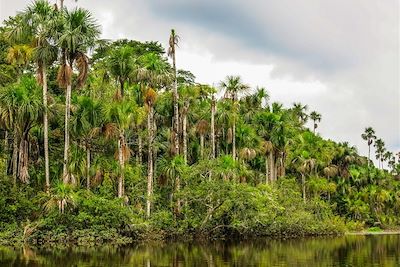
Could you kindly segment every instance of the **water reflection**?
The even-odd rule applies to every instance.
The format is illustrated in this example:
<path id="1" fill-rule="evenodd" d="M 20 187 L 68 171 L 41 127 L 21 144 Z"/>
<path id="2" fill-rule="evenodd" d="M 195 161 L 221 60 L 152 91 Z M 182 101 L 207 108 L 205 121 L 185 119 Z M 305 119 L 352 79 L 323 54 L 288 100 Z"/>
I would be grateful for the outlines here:
<path id="1" fill-rule="evenodd" d="M 227 266 L 358 266 L 366 267 L 371 266 L 389 267 L 394 266 L 400 266 L 400 235 L 377 235 L 375 236 L 349 236 L 333 238 L 316 238 L 281 240 L 272 240 L 268 239 L 236 242 L 219 242 L 199 244 L 185 243 L 146 244 L 126 247 L 116 247 L 108 246 L 84 248 L 84 247 L 42 249 L 25 247 L 19 249 L 0 247 L 0 266 L 135 266 L 172 266 L 176 267 L 187 266 L 208 266 L 212 267 Z"/>

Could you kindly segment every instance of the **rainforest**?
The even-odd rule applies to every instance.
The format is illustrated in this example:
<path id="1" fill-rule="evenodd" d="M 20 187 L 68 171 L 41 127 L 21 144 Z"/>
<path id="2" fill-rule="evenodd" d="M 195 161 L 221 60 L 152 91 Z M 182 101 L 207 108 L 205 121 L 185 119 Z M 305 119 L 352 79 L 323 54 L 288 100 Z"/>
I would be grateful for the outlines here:
<path id="1" fill-rule="evenodd" d="M 155 41 L 141 41 L 125 39 L 102 40 L 99 23 L 89 10 L 55 5 L 46 1 L 39 0 L 29 4 L 25 9 L 2 22 L 0 33 L 0 245 L 13 245 L 25 243 L 34 245 L 53 244 L 125 244 L 150 240 L 231 239 L 340 235 L 349 232 L 395 230 L 400 228 L 400 154 L 386 149 L 384 140 L 368 125 L 360 135 L 369 151 L 367 156 L 360 155 L 350 143 L 325 139 L 318 133 L 318 125 L 324 117 L 301 102 L 288 106 L 270 101 L 268 91 L 262 87 L 251 88 L 237 73 L 220 79 L 218 85 L 200 84 L 189 70 L 180 69 L 176 56 L 179 52 L 179 42 L 186 37 L 171 29 L 167 48 Z"/>

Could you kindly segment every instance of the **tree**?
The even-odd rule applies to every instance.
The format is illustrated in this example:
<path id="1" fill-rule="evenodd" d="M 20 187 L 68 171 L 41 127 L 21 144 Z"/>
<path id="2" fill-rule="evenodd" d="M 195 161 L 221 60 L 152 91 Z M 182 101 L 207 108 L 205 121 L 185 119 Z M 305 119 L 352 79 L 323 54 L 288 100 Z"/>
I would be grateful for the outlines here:
<path id="1" fill-rule="evenodd" d="M 12 158 L 14 184 L 16 184 L 16 179 L 19 178 L 24 183 L 29 183 L 29 134 L 31 130 L 37 123 L 41 117 L 43 109 L 40 99 L 39 87 L 34 79 L 27 77 L 22 77 L 19 82 L 9 86 L 0 91 L 0 118 L 2 122 L 8 130 L 14 129 L 14 142 L 13 160 Z"/>
<path id="2" fill-rule="evenodd" d="M 46 192 L 49 193 L 50 183 L 49 161 L 48 126 L 48 97 L 47 86 L 48 88 L 47 79 L 47 68 L 53 63 L 57 56 L 57 49 L 55 45 L 56 37 L 56 22 L 58 18 L 58 12 L 46 1 L 37 1 L 28 7 L 25 15 L 27 23 L 26 26 L 28 26 L 31 33 L 32 40 L 34 41 L 34 57 L 37 67 L 38 78 L 39 82 L 42 86 L 43 96 L 43 111 L 44 109 L 43 120 L 44 146 L 45 168 Z"/>
<path id="3" fill-rule="evenodd" d="M 236 107 L 239 96 L 239 95 L 248 91 L 250 87 L 242 82 L 242 80 L 240 76 L 227 76 L 224 81 L 221 81 L 220 84 L 221 88 L 225 90 L 225 97 L 231 99 L 232 101 L 233 108 L 234 112 L 233 116 L 232 133 L 232 156 L 235 161 L 236 159 L 236 139 L 235 141 L 236 133 Z"/>
<path id="4" fill-rule="evenodd" d="M 177 84 L 177 80 L 176 57 L 176 48 L 178 45 L 180 37 L 177 35 L 174 29 L 171 29 L 169 40 L 168 57 L 169 55 L 172 59 L 173 63 L 173 73 L 174 77 L 173 92 L 173 97 L 174 115 L 173 132 L 174 134 L 173 139 L 174 137 L 174 142 L 175 154 L 179 154 L 179 103 L 178 105 L 179 98 Z"/>
<path id="5" fill-rule="evenodd" d="M 367 162 L 368 169 L 369 171 L 370 161 L 370 149 L 372 144 L 375 139 L 376 141 L 376 137 L 374 129 L 371 127 L 367 127 L 362 135 L 361 134 L 362 139 L 367 141 L 368 149 L 368 164 Z"/>
<path id="6" fill-rule="evenodd" d="M 317 122 L 320 122 L 321 120 L 321 114 L 317 113 L 316 111 L 312 111 L 310 114 L 310 118 L 313 122 L 313 131 L 315 135 L 315 131 L 318 126 Z"/>
<path id="7" fill-rule="evenodd" d="M 153 107 L 156 100 L 156 93 L 152 88 L 148 88 L 145 95 L 145 103 L 148 110 L 147 120 L 148 136 L 148 165 L 147 188 L 146 211 L 147 218 L 149 218 L 151 214 L 151 200 L 153 193 L 153 178 L 154 174 L 153 169 L 153 153 L 154 147 L 153 149 L 154 135 L 154 111 Z"/>
<path id="8" fill-rule="evenodd" d="M 293 113 L 297 118 L 300 125 L 304 125 L 307 122 L 308 118 L 307 112 L 308 108 L 308 106 L 307 105 L 303 105 L 300 103 L 293 103 L 293 105 L 292 109 Z"/>
<path id="9" fill-rule="evenodd" d="M 134 49 L 131 46 L 125 45 L 115 49 L 111 51 L 110 56 L 108 61 L 108 65 L 111 73 L 119 83 L 121 89 L 117 93 L 117 98 L 124 97 L 124 87 L 125 83 L 129 77 L 134 73 L 135 67 Z"/>
<path id="10" fill-rule="evenodd" d="M 374 146 L 376 149 L 376 159 L 378 160 L 379 168 L 382 168 L 383 170 L 383 164 L 384 154 L 386 150 L 385 148 L 385 144 L 383 140 L 379 138 L 380 139 L 376 139 Z"/>
<path id="11" fill-rule="evenodd" d="M 61 20 L 62 26 L 60 36 L 58 40 L 58 44 L 61 48 L 61 64 L 57 77 L 60 87 L 66 88 L 65 113 L 65 127 L 63 173 L 63 179 L 65 184 L 71 182 L 68 170 L 70 142 L 69 137 L 71 102 L 72 80 L 73 67 L 75 63 L 79 72 L 76 83 L 77 87 L 81 87 L 85 81 L 87 77 L 89 69 L 89 61 L 87 56 L 85 53 L 88 48 L 93 46 L 100 33 L 99 28 L 92 16 L 90 12 L 84 9 L 79 8 L 72 11 L 64 9 L 62 11 L 63 19 Z"/>

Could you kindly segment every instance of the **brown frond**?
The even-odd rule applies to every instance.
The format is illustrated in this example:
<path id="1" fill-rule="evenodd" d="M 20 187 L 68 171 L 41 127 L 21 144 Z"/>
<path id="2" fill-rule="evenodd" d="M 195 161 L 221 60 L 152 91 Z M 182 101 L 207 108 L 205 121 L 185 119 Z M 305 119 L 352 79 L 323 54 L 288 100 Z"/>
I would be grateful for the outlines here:
<path id="1" fill-rule="evenodd" d="M 59 69 L 58 72 L 57 77 L 57 81 L 59 85 L 62 88 L 66 88 L 69 84 L 70 86 L 72 75 L 72 71 L 71 67 L 64 63 Z"/>
<path id="2" fill-rule="evenodd" d="M 81 53 L 78 53 L 76 61 L 76 66 L 79 72 L 77 79 L 77 86 L 78 88 L 82 87 L 88 76 L 89 66 L 89 60 L 87 56 L 83 53 L 79 52 Z"/>
<path id="3" fill-rule="evenodd" d="M 118 128 L 115 123 L 108 123 L 103 126 L 102 131 L 107 139 L 109 139 L 117 137 L 119 132 L 118 133 Z"/>
<path id="4" fill-rule="evenodd" d="M 144 99 L 145 97 L 145 103 L 149 106 L 153 106 L 156 100 L 157 96 L 157 94 L 154 89 L 150 88 L 149 87 L 145 94 Z"/>

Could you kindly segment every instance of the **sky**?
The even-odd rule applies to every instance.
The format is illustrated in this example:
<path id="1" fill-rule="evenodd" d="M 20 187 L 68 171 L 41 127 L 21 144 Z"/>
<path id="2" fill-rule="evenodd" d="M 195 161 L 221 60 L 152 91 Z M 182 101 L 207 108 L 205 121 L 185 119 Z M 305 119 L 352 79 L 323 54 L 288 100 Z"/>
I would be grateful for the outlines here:
<path id="1" fill-rule="evenodd" d="M 270 94 L 271 102 L 278 101 L 289 107 L 295 102 L 307 104 L 310 111 L 315 110 L 322 114 L 322 120 L 317 130 L 323 137 L 339 141 L 347 141 L 358 148 L 360 153 L 366 155 L 367 146 L 360 136 L 366 126 L 375 128 L 377 136 L 384 140 L 388 149 L 395 152 L 400 151 L 400 0 L 338 0 L 334 1 L 320 0 L 181 0 L 77 0 L 64 0 L 68 7 L 79 6 L 90 10 L 102 27 L 102 38 L 109 39 L 128 38 L 142 41 L 151 40 L 158 41 L 166 47 L 170 29 L 174 28 L 181 38 L 177 54 L 177 68 L 189 70 L 197 77 L 197 82 L 216 85 L 228 75 L 240 75 L 248 85 L 265 87 Z M 32 1 L 14 0 L 0 0 L 0 22 L 22 9 Z"/>

